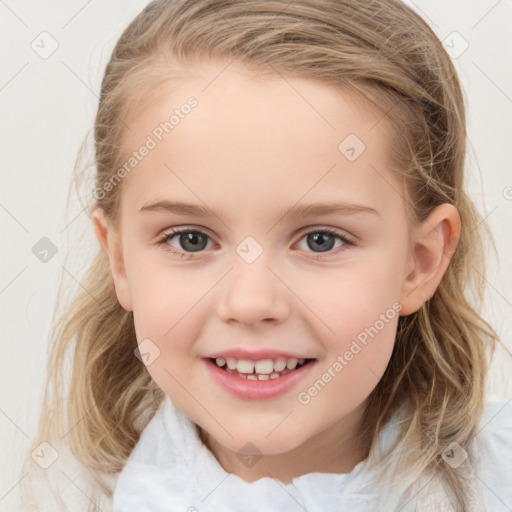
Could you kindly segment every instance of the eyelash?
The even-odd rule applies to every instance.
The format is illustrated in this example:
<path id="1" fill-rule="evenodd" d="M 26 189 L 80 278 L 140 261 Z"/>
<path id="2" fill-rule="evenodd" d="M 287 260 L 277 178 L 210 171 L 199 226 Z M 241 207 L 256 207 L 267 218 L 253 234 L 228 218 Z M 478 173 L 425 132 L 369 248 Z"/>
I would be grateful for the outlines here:
<path id="1" fill-rule="evenodd" d="M 164 233 L 157 243 L 167 252 L 179 256 L 184 259 L 193 259 L 195 253 L 191 252 L 180 251 L 168 244 L 171 239 L 178 234 L 191 232 L 203 235 L 210 239 L 212 239 L 204 232 L 195 228 L 185 226 L 185 227 L 176 228 L 166 233 Z M 339 231 L 331 228 L 315 227 L 302 234 L 300 240 L 310 234 L 317 233 L 328 234 L 340 239 L 343 243 L 343 245 L 334 250 L 328 251 L 325 256 L 320 253 L 313 253 L 318 255 L 314 259 L 319 260 L 329 258 L 334 256 L 346 249 L 346 246 L 356 246 L 355 241 Z"/>

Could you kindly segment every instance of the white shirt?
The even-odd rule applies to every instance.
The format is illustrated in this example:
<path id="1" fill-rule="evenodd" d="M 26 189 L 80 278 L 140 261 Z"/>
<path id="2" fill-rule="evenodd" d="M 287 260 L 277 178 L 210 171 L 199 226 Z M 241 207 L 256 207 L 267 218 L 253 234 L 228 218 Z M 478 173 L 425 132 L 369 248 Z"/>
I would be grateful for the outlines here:
<path id="1" fill-rule="evenodd" d="M 50 468 L 41 471 L 42 477 L 33 473 L 21 483 L 32 480 L 32 495 L 24 494 L 22 504 L 13 501 L 14 491 L 7 495 L 0 503 L 0 512 L 87 512 L 94 503 L 101 512 L 213 512 L 234 511 L 283 512 L 306 511 L 395 512 L 408 512 L 416 509 L 422 512 L 442 512 L 454 510 L 443 502 L 445 495 L 432 481 L 423 488 L 422 492 L 401 509 L 399 505 L 400 491 L 386 497 L 384 486 L 375 482 L 367 459 L 359 463 L 347 474 L 311 473 L 295 478 L 288 485 L 268 477 L 249 483 L 234 475 L 226 472 L 200 440 L 194 424 L 166 397 L 156 414 L 147 425 L 121 472 L 109 478 L 111 485 L 115 486 L 113 500 L 96 491 L 84 470 L 70 454 L 62 450 L 58 459 Z M 471 495 L 471 508 L 464 512 L 510 512 L 512 508 L 512 400 L 490 399 L 486 404 L 472 448 L 474 456 L 480 459 L 479 470 L 467 489 L 466 496 Z M 380 432 L 379 442 L 384 450 L 389 449 L 397 437 L 400 415 L 398 411 Z"/>
<path id="2" fill-rule="evenodd" d="M 374 474 L 366 458 L 346 474 L 312 473 L 294 478 L 288 485 L 267 476 L 250 483 L 225 471 L 212 454 L 202 443 L 192 422 L 166 397 L 157 413 L 143 432 L 120 475 L 114 493 L 113 512 L 185 512 L 258 510 L 266 512 L 333 511 L 367 512 L 374 510 L 390 512 L 399 509 L 400 492 L 385 497 L 385 490 L 374 479 Z M 467 491 L 467 495 L 471 493 L 471 510 L 478 512 L 512 511 L 512 401 L 490 400 L 486 405 L 480 424 L 479 432 L 469 452 L 481 458 L 481 465 Z M 452 510 L 442 489 L 432 483 L 403 508 L 400 512 L 413 511 L 419 504 L 421 512 Z M 389 449 L 396 439 L 403 409 L 399 409 L 381 431 L 379 441 L 384 450 Z"/>

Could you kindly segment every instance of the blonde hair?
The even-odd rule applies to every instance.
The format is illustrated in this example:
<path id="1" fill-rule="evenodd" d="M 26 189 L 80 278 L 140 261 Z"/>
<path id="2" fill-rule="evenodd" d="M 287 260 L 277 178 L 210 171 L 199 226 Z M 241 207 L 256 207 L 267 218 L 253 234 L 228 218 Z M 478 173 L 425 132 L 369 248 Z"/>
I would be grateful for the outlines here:
<path id="1" fill-rule="evenodd" d="M 176 69 L 200 59 L 234 60 L 261 74 L 299 77 L 354 91 L 382 113 L 382 121 L 391 127 L 390 160 L 406 181 L 408 210 L 414 223 L 422 221 L 438 204 L 449 203 L 456 207 L 463 223 L 459 243 L 437 291 L 418 311 L 399 320 L 395 345 L 387 370 L 369 397 L 362 437 L 374 445 L 384 424 L 405 399 L 409 404 L 407 420 L 402 423 L 397 450 L 392 451 L 384 469 L 400 456 L 402 470 L 417 480 L 433 471 L 440 475 L 461 511 L 468 503 L 463 489 L 464 471 L 445 464 L 441 452 L 454 441 L 465 447 L 474 435 L 483 409 L 488 364 L 486 350 L 493 352 L 499 336 L 480 316 L 485 274 L 482 240 L 476 227 L 485 225 L 463 189 L 466 142 L 465 106 L 456 70 L 438 38 L 424 20 L 399 0 L 296 0 L 290 3 L 283 0 L 162 0 L 151 2 L 125 29 L 114 49 L 104 75 L 94 129 L 97 188 L 103 188 L 122 163 L 121 143 L 127 128 L 123 121 L 134 108 L 140 108 L 154 86 L 173 78 Z M 134 353 L 137 346 L 132 313 L 124 311 L 116 297 L 107 256 L 101 249 L 82 283 L 83 287 L 52 329 L 53 342 L 39 432 L 32 447 L 63 435 L 66 423 L 74 427 L 68 435 L 70 450 L 109 497 L 112 492 L 102 475 L 118 473 L 164 396 Z M 110 221 L 116 225 L 122 182 L 90 207 L 103 209 Z M 72 358 L 72 375 L 67 396 L 62 385 L 66 355 Z"/>

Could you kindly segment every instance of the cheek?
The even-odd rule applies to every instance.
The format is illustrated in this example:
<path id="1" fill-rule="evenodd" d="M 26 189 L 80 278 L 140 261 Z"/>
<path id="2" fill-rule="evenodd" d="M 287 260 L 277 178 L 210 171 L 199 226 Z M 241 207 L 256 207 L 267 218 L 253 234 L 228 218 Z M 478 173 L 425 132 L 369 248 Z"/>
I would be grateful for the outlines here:
<path id="1" fill-rule="evenodd" d="M 195 290 L 191 287 L 184 287 L 169 279 L 155 279 L 148 275 L 146 279 L 139 281 L 133 309 L 135 331 L 139 345 L 145 342 L 150 352 L 155 354 L 147 368 L 152 379 L 165 394 L 171 397 L 176 405 L 187 414 L 192 414 L 194 409 L 191 405 L 189 395 L 183 390 L 185 389 L 195 396 L 199 393 L 195 386 L 193 370 L 198 354 L 195 342 L 200 336 L 201 323 L 198 319 L 203 307 L 199 299 L 209 290 L 205 286 Z"/>
<path id="2" fill-rule="evenodd" d="M 129 284 L 132 295 L 134 314 L 137 326 L 145 336 L 153 335 L 161 338 L 183 318 L 189 314 L 193 314 L 193 307 L 208 291 L 212 284 L 196 279 L 194 273 L 186 269 L 181 271 L 175 266 L 167 265 L 161 261 L 157 262 L 154 258 L 147 261 L 139 258 L 131 262 L 131 267 L 127 270 L 129 278 Z"/>
<path id="3" fill-rule="evenodd" d="M 362 257 L 346 268 L 341 268 L 333 272 L 317 273 L 308 286 L 302 286 L 298 293 L 319 321 L 315 320 L 317 327 L 315 334 L 325 349 L 327 357 L 322 362 L 321 373 L 326 372 L 325 381 L 330 383 L 324 397 L 329 400 L 342 395 L 354 405 L 365 398 L 374 388 L 383 374 L 390 360 L 394 345 L 401 306 L 399 300 L 401 287 L 399 246 L 391 245 L 374 252 L 369 251 Z M 324 379 L 321 377 L 320 387 Z"/>
<path id="4" fill-rule="evenodd" d="M 373 306 L 369 308 L 367 302 L 358 311 L 356 303 L 349 303 L 336 326 L 338 337 L 334 339 L 323 338 L 327 354 L 314 378 L 304 386 L 297 397 L 299 403 L 307 407 L 311 417 L 327 415 L 333 420 L 347 414 L 364 401 L 374 389 L 383 375 L 389 363 L 394 347 L 400 308 L 398 303 L 385 309 Z M 325 408 L 326 404 L 336 404 L 327 414 Z"/>
<path id="5" fill-rule="evenodd" d="M 205 390 L 204 377 L 198 364 L 199 350 L 196 342 L 201 336 L 202 323 L 201 318 L 205 313 L 205 304 L 199 299 L 208 291 L 201 289 L 194 293 L 170 293 L 156 284 L 152 289 L 157 297 L 160 289 L 161 293 L 158 300 L 147 300 L 140 303 L 141 308 L 134 308 L 134 322 L 138 343 L 147 338 L 151 340 L 150 345 L 157 355 L 146 368 L 155 384 L 164 392 L 185 415 L 197 422 L 202 416 L 203 412 L 200 405 L 190 397 L 201 397 Z"/>
<path id="6" fill-rule="evenodd" d="M 401 285 L 396 268 L 392 265 L 385 265 L 380 258 L 374 265 L 368 260 L 359 262 L 347 268 L 311 274 L 309 279 L 305 279 L 303 273 L 294 280 L 301 285 L 295 287 L 296 293 L 307 307 L 304 311 L 310 318 L 316 317 L 320 335 L 325 339 L 343 344 L 354 338 L 367 327 L 371 326 L 380 319 L 381 315 L 387 315 L 391 319 L 395 318 L 400 295 Z"/>

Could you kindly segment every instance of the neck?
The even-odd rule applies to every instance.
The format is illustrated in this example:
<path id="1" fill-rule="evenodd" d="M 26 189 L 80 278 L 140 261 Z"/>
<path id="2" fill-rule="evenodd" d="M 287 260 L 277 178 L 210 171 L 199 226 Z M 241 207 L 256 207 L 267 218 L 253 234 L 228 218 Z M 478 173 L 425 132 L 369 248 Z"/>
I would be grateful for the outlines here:
<path id="1" fill-rule="evenodd" d="M 235 474 L 247 482 L 252 482 L 264 477 L 274 478 L 286 484 L 291 482 L 293 478 L 313 472 L 326 473 L 346 473 L 351 471 L 356 465 L 367 457 L 369 452 L 369 443 L 361 441 L 358 435 L 362 429 L 362 416 L 366 405 L 366 401 L 348 415 L 293 449 L 285 453 L 268 455 L 264 453 L 255 465 L 249 467 L 243 463 L 238 453 L 231 450 L 222 445 L 206 432 L 199 428 L 200 438 L 226 472 Z"/>

